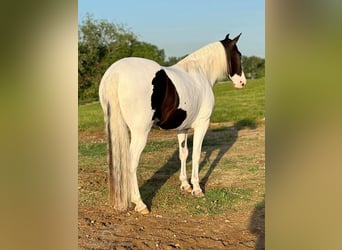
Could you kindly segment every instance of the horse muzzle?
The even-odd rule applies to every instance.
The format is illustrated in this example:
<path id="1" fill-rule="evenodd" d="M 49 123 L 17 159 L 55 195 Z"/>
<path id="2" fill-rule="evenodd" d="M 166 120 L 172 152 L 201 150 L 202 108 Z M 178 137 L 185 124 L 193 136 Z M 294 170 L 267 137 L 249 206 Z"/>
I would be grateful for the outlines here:
<path id="1" fill-rule="evenodd" d="M 247 83 L 247 81 L 245 77 L 244 72 L 242 72 L 241 76 L 236 74 L 233 76 L 229 78 L 233 81 L 234 87 L 240 89 L 245 87 Z"/>

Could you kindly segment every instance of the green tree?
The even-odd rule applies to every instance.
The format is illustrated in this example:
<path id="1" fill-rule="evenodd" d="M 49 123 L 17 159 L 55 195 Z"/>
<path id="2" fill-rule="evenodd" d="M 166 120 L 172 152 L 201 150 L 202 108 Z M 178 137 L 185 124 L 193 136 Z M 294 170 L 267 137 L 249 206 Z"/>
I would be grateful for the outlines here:
<path id="1" fill-rule="evenodd" d="M 158 47 L 152 44 L 146 42 L 134 41 L 131 46 L 132 52 L 131 56 L 145 58 L 153 60 L 160 64 L 164 64 L 165 58 L 165 53 L 163 49 L 158 49 Z"/>
<path id="2" fill-rule="evenodd" d="M 104 72 L 114 60 L 127 56 L 131 53 L 129 49 L 127 49 L 134 40 L 136 40 L 136 36 L 131 32 L 127 31 L 123 26 L 117 25 L 110 23 L 105 20 L 93 20 L 89 14 L 79 27 L 78 58 L 78 90 L 79 100 L 84 101 L 98 100 L 98 87 L 102 76 Z"/>
<path id="3" fill-rule="evenodd" d="M 248 56 L 242 56 L 242 63 L 244 72 L 247 78 L 253 79 L 256 78 L 260 78 L 265 76 L 265 59 L 254 56 L 246 57 Z"/>
<path id="4" fill-rule="evenodd" d="M 98 89 L 101 78 L 107 68 L 113 63 L 121 58 L 133 56 L 147 58 L 155 61 L 161 64 L 164 64 L 165 58 L 165 54 L 163 50 L 152 44 L 145 42 L 138 41 L 137 36 L 126 28 L 125 26 L 111 23 L 105 20 L 95 20 L 88 14 L 84 21 L 80 24 L 78 34 L 79 39 L 78 46 L 78 96 L 80 102 L 86 102 L 96 100 L 98 100 Z"/>
<path id="5" fill-rule="evenodd" d="M 175 64 L 187 56 L 186 54 L 185 56 L 179 57 L 169 57 L 164 63 L 165 66 L 170 66 Z"/>

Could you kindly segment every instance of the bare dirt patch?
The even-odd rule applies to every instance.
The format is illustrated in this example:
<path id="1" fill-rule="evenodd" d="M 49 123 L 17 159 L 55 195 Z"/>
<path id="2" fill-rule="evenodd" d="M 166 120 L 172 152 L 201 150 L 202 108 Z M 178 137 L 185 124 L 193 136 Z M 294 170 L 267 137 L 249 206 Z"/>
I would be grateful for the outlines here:
<path id="1" fill-rule="evenodd" d="M 82 249 L 242 249 L 255 248 L 258 238 L 257 231 L 261 236 L 262 232 L 254 226 L 252 234 L 250 226 L 250 218 L 254 216 L 248 212 L 239 212 L 229 215 L 222 215 L 214 217 L 197 216 L 185 217 L 175 214 L 171 217 L 157 214 L 153 212 L 145 217 L 132 212 L 122 214 L 114 213 L 108 205 L 104 207 L 95 207 L 81 210 L 79 214 L 79 247 Z M 263 223 L 262 220 L 257 223 Z"/>
<path id="2" fill-rule="evenodd" d="M 152 211 L 149 215 L 143 216 L 136 213 L 132 210 L 122 213 L 115 212 L 107 202 L 107 182 L 105 157 L 100 158 L 94 165 L 89 167 L 85 165 L 79 169 L 79 213 L 78 224 L 80 249 L 264 249 L 264 172 L 265 168 L 264 157 L 264 128 L 263 124 L 252 129 L 246 128 L 238 130 L 231 124 L 213 124 L 207 134 L 202 151 L 200 176 L 203 187 L 209 191 L 216 188 L 236 187 L 240 190 L 248 190 L 247 194 L 238 198 L 231 206 L 226 206 L 217 213 L 208 213 L 208 211 L 189 207 L 202 205 L 190 195 L 182 194 L 179 190 L 179 183 L 178 179 L 179 169 L 178 151 L 171 140 L 176 140 L 175 132 L 152 130 L 149 137 L 149 141 L 157 141 L 163 137 L 162 144 L 152 145 L 150 150 L 143 153 L 141 161 L 139 180 L 143 198 L 148 204 Z M 80 134 L 80 141 L 86 141 L 105 142 L 104 134 L 100 132 L 92 136 Z M 162 146 L 162 152 L 154 149 Z M 191 158 L 188 167 L 191 173 Z M 203 204 L 208 204 L 204 197 Z"/>

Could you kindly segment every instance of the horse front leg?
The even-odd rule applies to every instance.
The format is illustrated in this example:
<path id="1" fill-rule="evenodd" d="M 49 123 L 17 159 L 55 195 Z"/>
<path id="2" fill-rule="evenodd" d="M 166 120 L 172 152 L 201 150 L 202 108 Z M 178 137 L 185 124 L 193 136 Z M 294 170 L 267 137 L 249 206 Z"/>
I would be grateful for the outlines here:
<path id="1" fill-rule="evenodd" d="M 199 168 L 199 164 L 202 145 L 203 140 L 209 125 L 209 120 L 204 123 L 201 124 L 201 125 L 194 128 L 193 146 L 192 161 L 192 173 L 191 182 L 193 186 L 193 189 L 192 194 L 195 196 L 199 197 L 203 197 L 204 195 L 201 188 L 200 189 L 199 180 L 199 174 L 198 176 Z"/>
<path id="2" fill-rule="evenodd" d="M 179 130 L 181 131 L 177 131 L 177 134 L 179 146 L 179 156 L 181 163 L 181 169 L 179 178 L 181 182 L 181 190 L 187 192 L 192 192 L 192 189 L 189 183 L 188 183 L 186 171 L 186 161 L 188 156 L 187 137 L 187 130 Z"/>

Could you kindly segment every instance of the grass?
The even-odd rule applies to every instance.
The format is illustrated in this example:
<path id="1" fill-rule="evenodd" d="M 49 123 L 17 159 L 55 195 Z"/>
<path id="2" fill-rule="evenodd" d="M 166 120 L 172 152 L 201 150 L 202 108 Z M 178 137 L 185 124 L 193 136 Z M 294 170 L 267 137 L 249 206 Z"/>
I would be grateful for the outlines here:
<path id="1" fill-rule="evenodd" d="M 164 140 L 162 141 L 151 141 L 147 142 L 146 146 L 145 147 L 143 152 L 148 153 L 148 152 L 152 152 L 164 149 L 173 148 L 174 148 L 178 146 L 178 141 L 172 140 Z"/>
<path id="2" fill-rule="evenodd" d="M 93 158 L 103 157 L 106 156 L 107 152 L 107 145 L 104 143 L 80 143 L 78 149 L 79 155 L 81 156 Z"/>
<path id="3" fill-rule="evenodd" d="M 241 200 L 248 200 L 251 194 L 251 190 L 247 189 L 238 188 L 232 187 L 227 188 L 217 188 L 209 189 L 204 199 L 195 199 L 195 203 L 192 207 L 192 213 L 197 214 L 205 214 L 210 215 L 217 214 L 221 213 L 223 209 L 232 209 L 237 202 Z"/>
<path id="4" fill-rule="evenodd" d="M 227 210 L 232 210 L 237 209 L 237 203 L 243 201 L 249 201 L 251 196 L 252 190 L 248 189 L 232 187 L 226 187 L 212 188 L 208 190 L 203 198 L 198 198 L 187 195 L 181 194 L 178 187 L 169 188 L 165 189 L 164 188 L 160 189 L 155 197 L 156 202 L 154 202 L 153 206 L 158 209 L 163 211 L 165 214 L 170 208 L 175 209 L 182 213 L 188 213 L 194 215 L 214 215 L 222 213 L 222 211 Z"/>
<path id="5" fill-rule="evenodd" d="M 92 103 L 84 105 L 80 105 L 79 108 L 78 117 L 79 121 L 78 124 L 78 128 L 79 132 L 86 132 L 91 133 L 99 130 L 104 128 L 104 119 L 101 107 L 98 101 L 94 103 Z"/>
<path id="6" fill-rule="evenodd" d="M 224 82 L 216 84 L 214 88 L 215 100 L 216 104 L 211 119 L 212 122 L 226 122 L 230 121 L 235 123 L 241 127 L 251 126 L 255 126 L 257 122 L 265 116 L 264 110 L 265 102 L 264 93 L 265 91 L 264 78 L 261 79 L 249 80 L 246 86 L 244 89 L 235 89 L 230 82 Z"/>
<path id="7" fill-rule="evenodd" d="M 180 183 L 178 179 L 180 164 L 178 157 L 178 144 L 175 132 L 152 130 L 153 139 L 149 139 L 140 159 L 138 173 L 138 179 L 143 199 L 152 210 L 158 213 L 177 213 L 187 215 L 218 215 L 243 209 L 252 209 L 262 201 L 264 192 L 264 141 L 262 129 L 257 129 L 263 126 L 264 110 L 264 79 L 249 80 L 246 88 L 242 90 L 237 90 L 229 83 L 225 82 L 216 84 L 214 88 L 216 105 L 211 120 L 215 124 L 208 132 L 203 143 L 200 165 L 200 176 L 201 184 L 205 189 L 205 198 L 195 198 L 188 194 L 181 193 L 179 187 Z M 107 204 L 107 147 L 104 129 L 103 115 L 100 104 L 98 102 L 79 106 L 79 204 L 84 207 Z M 191 159 L 192 135 L 190 134 L 188 144 L 190 152 L 187 165 L 187 174 L 191 177 Z"/>

